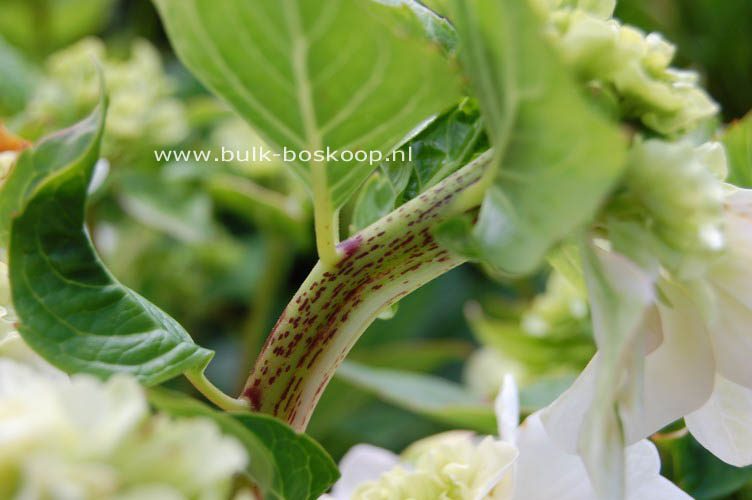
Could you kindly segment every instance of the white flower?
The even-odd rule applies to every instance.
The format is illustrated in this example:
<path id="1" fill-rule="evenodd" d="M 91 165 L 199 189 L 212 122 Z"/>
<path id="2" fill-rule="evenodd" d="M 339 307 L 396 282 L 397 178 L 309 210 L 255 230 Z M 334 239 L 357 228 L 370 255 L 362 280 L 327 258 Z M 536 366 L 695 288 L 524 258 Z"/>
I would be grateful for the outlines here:
<path id="1" fill-rule="evenodd" d="M 400 456 L 370 445 L 357 445 L 348 452 L 340 463 L 342 477 L 335 485 L 330 495 L 326 495 L 321 499 L 345 500 L 349 499 L 388 500 L 483 500 L 593 500 L 597 498 L 590 484 L 583 462 L 579 456 L 563 452 L 549 439 L 537 413 L 530 416 L 517 428 L 518 411 L 516 390 L 512 380 L 508 377 L 497 403 L 497 419 L 502 440 L 488 436 L 480 439 L 467 432 L 458 431 L 433 436 L 412 445 Z M 657 450 L 649 441 L 643 440 L 627 449 L 627 499 L 632 500 L 690 499 L 687 495 L 659 474 L 660 465 Z"/>
<path id="2" fill-rule="evenodd" d="M 732 465 L 741 466 L 752 464 L 752 429 L 748 424 L 752 419 L 752 334 L 748 331 L 752 321 L 752 190 L 735 189 L 726 199 L 724 220 L 726 243 L 725 254 L 713 261 L 702 279 L 683 282 L 664 276 L 656 283 L 661 297 L 648 309 L 635 337 L 636 347 L 645 355 L 641 370 L 627 369 L 624 374 L 622 390 L 628 392 L 638 388 L 639 398 L 621 403 L 620 412 L 627 444 L 633 443 L 683 416 L 689 430 L 698 441 L 719 458 Z M 542 419 L 552 437 L 567 451 L 574 452 L 578 447 L 585 413 L 592 403 L 601 354 L 597 354 L 568 391 L 543 412 Z"/>
<path id="3" fill-rule="evenodd" d="M 597 84 L 618 94 L 618 102 L 624 116 L 638 118 L 648 127 L 661 134 L 671 135 L 692 129 L 703 120 L 710 118 L 718 111 L 718 107 L 700 87 L 696 73 L 676 69 L 669 66 L 674 56 L 675 48 L 656 33 L 646 34 L 636 28 L 620 24 L 617 20 L 610 18 L 614 2 L 586 1 L 574 2 L 555 0 L 545 0 L 551 10 L 548 12 L 553 40 L 562 55 L 585 81 Z"/>
<path id="4" fill-rule="evenodd" d="M 51 377 L 29 366 L 6 358 L 0 358 L 0 498 L 16 499 L 39 498 L 79 499 L 92 498 L 137 499 L 184 499 L 217 500 L 229 498 L 232 475 L 243 470 L 248 459 L 240 443 L 223 435 L 212 421 L 204 419 L 187 419 L 173 420 L 163 415 L 151 415 L 142 389 L 133 378 L 115 375 L 106 384 L 86 375 Z"/>

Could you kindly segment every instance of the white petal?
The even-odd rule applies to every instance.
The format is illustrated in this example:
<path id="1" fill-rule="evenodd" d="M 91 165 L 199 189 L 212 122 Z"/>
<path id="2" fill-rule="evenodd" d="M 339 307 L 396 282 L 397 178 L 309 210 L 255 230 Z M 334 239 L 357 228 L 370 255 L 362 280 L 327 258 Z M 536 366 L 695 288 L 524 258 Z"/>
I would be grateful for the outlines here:
<path id="1" fill-rule="evenodd" d="M 664 477 L 660 476 L 660 459 L 655 446 L 649 440 L 642 440 L 626 448 L 626 485 L 627 493 L 626 500 L 681 500 L 692 498 Z"/>
<path id="2" fill-rule="evenodd" d="M 519 424 L 519 413 L 520 415 L 518 389 L 514 377 L 510 374 L 505 374 L 502 388 L 495 401 L 495 408 L 499 437 L 503 440 L 514 444 L 516 441 L 516 430 Z"/>
<path id="3" fill-rule="evenodd" d="M 540 419 L 546 431 L 552 440 L 566 453 L 577 453 L 580 433 L 585 415 L 591 405 L 593 400 L 600 356 L 596 353 L 584 370 L 571 386 L 547 407 L 540 412 Z"/>
<path id="4" fill-rule="evenodd" d="M 732 295 L 722 290 L 717 290 L 716 314 L 713 323 L 710 328 L 715 355 L 717 371 L 730 380 L 748 387 L 752 387 L 752 365 L 749 354 L 752 350 L 752 337 L 749 333 L 749 326 L 752 322 L 752 310 Z"/>
<path id="5" fill-rule="evenodd" d="M 335 500 L 349 500 L 351 495 L 358 486 L 366 481 L 377 480 L 383 473 L 388 471 L 399 463 L 399 456 L 387 450 L 367 444 L 358 444 L 350 449 L 341 460 L 339 466 L 341 477 L 332 488 L 331 495 Z"/>
<path id="6" fill-rule="evenodd" d="M 520 454 L 517 463 L 517 476 L 514 500 L 597 500 L 592 488 L 582 460 L 578 455 L 569 454 L 561 450 L 549 437 L 541 422 L 539 413 L 534 413 L 525 420 L 518 430 L 518 446 Z"/>
<path id="7" fill-rule="evenodd" d="M 715 381 L 715 388 L 709 400 L 703 407 L 687 416 L 685 421 L 692 435 L 707 449 L 722 460 L 732 465 L 740 467 L 752 464 L 752 402 L 752 390 L 737 384 L 717 374 Z"/>
<path id="8" fill-rule="evenodd" d="M 727 198 L 726 202 L 727 208 L 724 222 L 727 239 L 727 251 L 712 268 L 711 275 L 714 284 L 732 295 L 748 307 L 752 308 L 752 254 L 752 190 L 739 190 Z"/>
<path id="9" fill-rule="evenodd" d="M 625 340 L 637 331 L 636 326 L 641 322 L 640 315 L 645 308 L 654 301 L 654 278 L 648 273 L 625 257 L 616 253 L 593 248 L 599 262 L 597 266 L 586 266 L 585 276 L 592 315 L 594 335 L 599 348 L 622 339 L 613 339 L 617 332 Z M 612 328 L 618 328 L 623 331 L 614 332 Z M 618 300 L 618 305 L 613 302 Z"/>
<path id="10" fill-rule="evenodd" d="M 553 444 L 540 421 L 538 412 L 528 417 L 519 429 L 519 442 L 520 456 L 517 463 L 517 484 L 514 500 L 595 500 L 596 496 L 580 456 L 565 453 Z M 660 460 L 655 446 L 647 440 L 642 440 L 626 449 L 626 500 L 687 500 L 691 498 L 668 480 L 660 476 Z"/>
<path id="11" fill-rule="evenodd" d="M 686 294 L 676 287 L 665 284 L 662 289 L 672 306 L 659 306 L 663 343 L 646 357 L 644 369 L 642 404 L 635 407 L 622 406 L 621 411 L 626 441 L 628 445 L 646 437 L 703 405 L 712 392 L 714 373 L 713 353 L 708 334 L 705 329 L 703 319 Z"/>

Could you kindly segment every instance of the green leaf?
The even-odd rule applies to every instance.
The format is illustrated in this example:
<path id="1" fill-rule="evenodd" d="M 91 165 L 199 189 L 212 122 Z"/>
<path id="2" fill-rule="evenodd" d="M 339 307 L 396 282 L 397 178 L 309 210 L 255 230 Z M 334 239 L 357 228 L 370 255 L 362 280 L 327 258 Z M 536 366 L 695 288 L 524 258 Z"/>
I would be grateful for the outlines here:
<path id="1" fill-rule="evenodd" d="M 454 0 L 454 17 L 461 43 L 460 57 L 474 87 L 495 154 L 495 167 L 478 187 L 475 197 L 484 196 L 477 223 L 464 238 L 475 243 L 457 241 L 457 225 L 452 226 L 447 243 L 460 250 L 469 249 L 468 257 L 476 258 L 479 251 L 481 259 L 497 269 L 513 273 L 527 273 L 535 269 L 552 246 L 590 219 L 617 179 L 624 165 L 626 141 L 616 124 L 611 123 L 590 104 L 544 37 L 543 24 L 527 0 Z"/>
<path id="2" fill-rule="evenodd" d="M 350 233 L 353 234 L 365 228 L 393 210 L 397 199 L 400 193 L 389 177 L 385 175 L 381 172 L 377 172 L 368 179 L 358 195 L 352 217 L 350 229 Z"/>
<path id="3" fill-rule="evenodd" d="M 322 1 L 286 0 L 155 0 L 170 39 L 181 60 L 214 92 L 230 103 L 257 131 L 267 144 L 279 152 L 337 150 L 390 152 L 421 122 L 456 102 L 459 96 L 458 76 L 426 30 L 425 16 L 435 16 L 425 8 L 416 16 L 416 7 L 397 2 L 386 5 L 368 0 L 334 0 Z M 325 167 L 329 198 L 334 210 L 344 204 L 376 166 L 367 162 L 314 160 L 290 162 L 310 187 L 312 166 Z"/>
<path id="4" fill-rule="evenodd" d="M 19 331 L 29 345 L 52 364 L 68 372 L 86 372 L 102 377 L 124 372 L 132 374 L 145 384 L 155 384 L 195 368 L 202 368 L 211 358 L 213 353 L 196 345 L 178 323 L 145 299 L 121 284 L 106 270 L 96 254 L 84 224 L 87 189 L 98 157 L 106 106 L 103 101 L 90 117 L 73 127 L 50 137 L 21 157 L 3 190 L 2 215 L 17 211 L 10 228 L 9 271 L 13 300 L 20 322 Z"/>
<path id="5" fill-rule="evenodd" d="M 232 212 L 257 225 L 265 231 L 277 234 L 283 234 L 303 248 L 310 243 L 310 216 L 308 208 L 299 200 L 292 196 L 286 196 L 281 193 L 262 186 L 242 176 L 231 174 L 216 174 L 206 179 L 206 187 L 217 205 Z"/>
<path id="6" fill-rule="evenodd" d="M 717 458 L 694 439 L 691 434 L 687 434 L 678 439 L 666 440 L 660 440 L 656 442 L 664 457 L 665 469 L 669 472 L 668 476 L 671 481 L 679 485 L 696 500 L 710 500 L 732 498 L 732 494 L 741 488 L 752 479 L 752 466 L 744 467 L 731 466 Z M 741 494 L 738 498 L 747 498 Z"/>
<path id="7" fill-rule="evenodd" d="M 456 362 L 465 360 L 473 349 L 473 344 L 467 341 L 456 339 L 429 339 L 425 340 L 411 340 L 397 341 L 371 346 L 367 348 L 353 351 L 348 355 L 348 359 L 373 367 L 379 367 L 408 370 L 416 372 L 437 370 L 451 362 Z"/>
<path id="8" fill-rule="evenodd" d="M 41 182 L 50 175 L 76 162 L 85 163 L 91 167 L 97 161 L 100 130 L 102 125 L 104 109 L 100 109 L 74 127 L 42 141 L 33 149 L 27 149 L 19 157 L 9 177 L 0 190 L 0 246 L 7 247 L 10 235 L 10 227 L 13 216 L 19 212 Z"/>
<path id="9" fill-rule="evenodd" d="M 74 42 L 85 36 L 99 32 L 108 20 L 115 4 L 115 0 L 74 0 L 54 1 L 2 0 L 2 16 L 0 16 L 0 32 L 8 41 L 30 53 L 41 56 L 55 49 Z"/>
<path id="10" fill-rule="evenodd" d="M 250 457 L 248 472 L 264 493 L 264 498 L 283 500 L 302 499 L 315 500 L 331 486 L 340 476 L 335 463 L 322 447 L 307 435 L 295 433 L 289 426 L 274 418 L 266 415 L 250 413 L 226 413 L 214 410 L 197 401 L 179 394 L 163 390 L 151 390 L 149 394 L 150 401 L 157 409 L 179 417 L 207 417 L 212 419 L 219 425 L 223 432 L 236 438 L 244 445 Z"/>
<path id="11" fill-rule="evenodd" d="M 490 405 L 475 397 L 461 386 L 437 377 L 415 373 L 386 369 L 371 368 L 354 362 L 345 361 L 336 372 L 336 376 L 391 403 L 419 414 L 427 416 L 441 422 L 489 434 L 496 434 L 496 417 Z"/>
<path id="12" fill-rule="evenodd" d="M 749 113 L 741 120 L 731 125 L 724 135 L 723 140 L 728 155 L 729 167 L 729 171 L 727 182 L 743 188 L 752 188 L 752 113 Z"/>
<path id="13" fill-rule="evenodd" d="M 470 99 L 465 99 L 460 105 L 436 119 L 418 134 L 399 149 L 405 155 L 396 157 L 397 161 L 384 162 L 380 166 L 380 171 L 373 175 L 360 191 L 353 216 L 352 232 L 359 230 L 389 213 L 403 203 L 417 196 L 466 164 L 480 151 L 489 147 L 477 105 Z"/>
<path id="14" fill-rule="evenodd" d="M 450 22 L 445 18 L 439 15 L 421 2 L 414 0 L 372 0 L 386 5 L 397 6 L 406 6 L 405 14 L 409 13 L 413 15 L 423 24 L 426 36 L 431 40 L 437 42 L 447 53 L 451 53 L 456 50 L 457 42 L 457 34 Z"/>

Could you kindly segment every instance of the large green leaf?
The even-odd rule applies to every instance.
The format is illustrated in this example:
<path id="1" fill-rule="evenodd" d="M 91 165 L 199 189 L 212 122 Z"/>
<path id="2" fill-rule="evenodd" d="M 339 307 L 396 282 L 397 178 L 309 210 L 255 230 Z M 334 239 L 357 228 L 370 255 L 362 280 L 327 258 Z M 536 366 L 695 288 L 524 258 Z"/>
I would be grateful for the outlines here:
<path id="1" fill-rule="evenodd" d="M 163 390 L 151 390 L 149 400 L 158 409 L 179 417 L 205 417 L 212 418 L 224 432 L 238 439 L 245 446 L 250 458 L 247 472 L 263 491 L 265 499 L 288 500 L 315 500 L 331 486 L 339 476 L 336 464 L 321 446 L 304 434 L 298 434 L 285 424 L 274 418 L 266 415 L 250 413 L 236 413 L 230 414 L 214 410 L 196 401 L 181 395 Z"/>
<path id="2" fill-rule="evenodd" d="M 32 150 L 26 151 L 19 160 L 2 192 L 2 216 L 15 212 L 10 228 L 9 271 L 13 300 L 20 322 L 19 331 L 28 344 L 55 366 L 70 372 L 88 372 L 102 377 L 121 372 L 133 374 L 146 384 L 155 384 L 191 369 L 201 369 L 211 358 L 213 353 L 196 345 L 178 323 L 145 299 L 121 284 L 105 269 L 95 252 L 84 224 L 87 190 L 98 157 L 106 106 L 102 102 L 91 116 L 77 125 L 48 138 Z"/>
<path id="3" fill-rule="evenodd" d="M 740 187 L 748 188 L 752 188 L 752 113 L 750 113 L 741 120 L 731 125 L 723 137 L 723 142 L 727 150 L 729 163 L 729 169 L 728 182 Z"/>
<path id="4" fill-rule="evenodd" d="M 543 24 L 527 0 L 454 0 L 453 8 L 461 46 L 460 55 L 475 90 L 495 152 L 495 175 L 480 186 L 487 187 L 477 223 L 472 227 L 455 221 L 444 228 L 444 241 L 469 257 L 482 259 L 496 268 L 513 273 L 526 273 L 536 268 L 552 245 L 589 220 L 618 177 L 624 164 L 626 141 L 616 124 L 611 123 L 589 103 L 545 39 Z"/>
<path id="5" fill-rule="evenodd" d="M 339 150 L 387 152 L 398 146 L 409 132 L 429 117 L 457 101 L 459 89 L 457 75 L 440 48 L 444 35 L 438 36 L 426 21 L 433 13 L 413 2 L 389 1 L 387 5 L 369 0 L 262 0 L 251 2 L 244 0 L 155 0 L 172 43 L 181 59 L 210 89 L 230 103 L 258 132 L 266 142 L 280 153 L 286 148 L 293 151 Z M 376 167 L 368 162 L 320 161 L 292 161 L 304 180 L 310 184 L 312 165 L 325 166 L 330 198 L 333 208 L 341 206 Z M 443 29 L 449 29 L 446 23 L 437 19 Z"/>
<path id="6" fill-rule="evenodd" d="M 386 401 L 409 410 L 432 418 L 442 422 L 489 434 L 496 434 L 496 418 L 490 404 L 477 398 L 461 386 L 444 379 L 424 374 L 377 368 L 371 368 L 357 363 L 345 361 L 338 370 L 336 376 L 362 389 L 375 394 Z"/>

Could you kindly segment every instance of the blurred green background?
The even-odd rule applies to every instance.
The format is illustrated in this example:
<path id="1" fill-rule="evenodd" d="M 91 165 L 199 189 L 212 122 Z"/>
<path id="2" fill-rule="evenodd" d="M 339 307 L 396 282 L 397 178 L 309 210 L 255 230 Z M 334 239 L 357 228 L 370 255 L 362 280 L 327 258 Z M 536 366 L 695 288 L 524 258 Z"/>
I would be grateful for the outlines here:
<path id="1" fill-rule="evenodd" d="M 174 57 L 152 4 L 146 0 L 0 0 L 0 120 L 15 133 L 33 141 L 82 117 L 97 101 L 95 58 L 104 69 L 111 101 L 103 152 L 110 173 L 94 194 L 89 217 L 95 244 L 116 276 L 174 316 L 201 344 L 218 351 L 207 375 L 229 393 L 237 391 L 273 322 L 315 262 L 309 201 L 303 188 L 282 164 L 156 162 L 154 149 L 248 149 L 261 141 L 217 99 L 211 97 Z M 494 430 L 486 407 L 505 372 L 513 372 L 522 386 L 522 407 L 530 412 L 546 404 L 567 386 L 593 353 L 585 301 L 547 269 L 524 281 L 494 276 L 468 264 L 440 278 L 402 301 L 392 319 L 378 320 L 357 344 L 346 366 L 328 387 L 308 430 L 337 459 L 353 444 L 366 441 L 398 451 L 420 437 L 458 426 Z M 744 116 L 752 105 L 752 4 L 749 0 L 620 0 L 616 17 L 647 31 L 659 31 L 678 46 L 676 65 L 697 71 L 721 107 L 726 123 Z M 728 467 L 703 450 L 677 423 L 655 439 L 664 458 L 663 473 L 697 498 L 752 498 L 752 470 Z M 417 388 L 426 395 L 423 401 L 408 397 L 400 388 Z M 455 411 L 458 403 L 480 408 L 477 413 Z M 176 380 L 172 386 L 190 392 L 189 387 Z M 352 206 L 343 213 L 345 229 Z"/>

